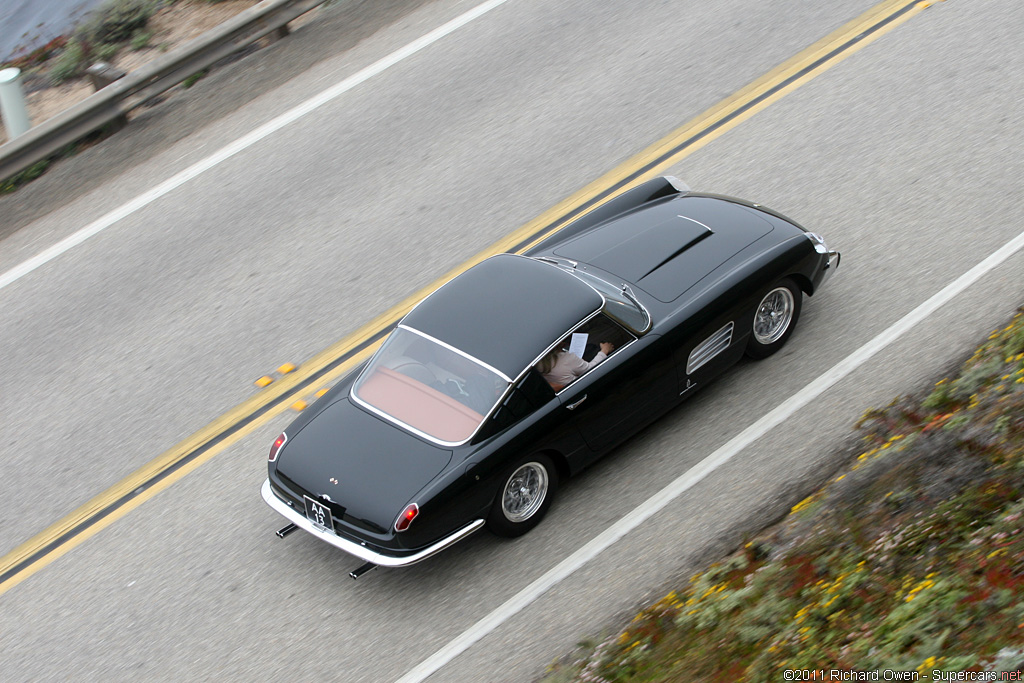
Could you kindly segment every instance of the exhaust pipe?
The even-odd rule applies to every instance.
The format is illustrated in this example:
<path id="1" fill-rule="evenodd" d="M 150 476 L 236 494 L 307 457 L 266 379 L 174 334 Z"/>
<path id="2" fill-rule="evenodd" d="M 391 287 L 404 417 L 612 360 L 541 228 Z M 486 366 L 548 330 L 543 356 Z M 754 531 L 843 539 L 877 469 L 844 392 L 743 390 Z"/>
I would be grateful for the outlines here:
<path id="1" fill-rule="evenodd" d="M 293 523 L 289 523 L 289 524 L 283 527 L 276 532 L 276 534 L 279 538 L 283 538 L 297 529 L 298 529 L 297 525 Z"/>
<path id="2" fill-rule="evenodd" d="M 357 579 L 364 574 L 371 570 L 376 568 L 378 565 L 368 562 L 355 569 L 348 574 L 353 579 Z"/>

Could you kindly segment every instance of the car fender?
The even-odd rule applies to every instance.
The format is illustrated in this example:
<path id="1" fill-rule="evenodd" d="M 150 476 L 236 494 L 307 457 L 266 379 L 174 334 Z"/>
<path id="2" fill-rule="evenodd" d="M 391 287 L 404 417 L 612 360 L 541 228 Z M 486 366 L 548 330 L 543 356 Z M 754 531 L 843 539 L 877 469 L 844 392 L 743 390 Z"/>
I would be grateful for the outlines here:
<path id="1" fill-rule="evenodd" d="M 681 181 L 671 176 L 663 176 L 645 182 L 622 193 L 585 214 L 530 249 L 523 255 L 532 256 L 548 251 L 566 240 L 607 221 L 655 202 L 667 200 L 689 192 L 689 188 Z"/>

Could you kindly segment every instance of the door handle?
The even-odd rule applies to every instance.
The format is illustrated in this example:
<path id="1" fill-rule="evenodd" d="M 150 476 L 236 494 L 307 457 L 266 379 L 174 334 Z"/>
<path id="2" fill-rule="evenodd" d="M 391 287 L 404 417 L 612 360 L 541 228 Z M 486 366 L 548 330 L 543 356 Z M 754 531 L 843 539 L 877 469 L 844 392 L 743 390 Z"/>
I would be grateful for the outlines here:
<path id="1" fill-rule="evenodd" d="M 573 410 L 585 401 L 587 397 L 586 393 L 585 395 L 578 400 L 573 403 L 566 406 L 568 410 Z"/>

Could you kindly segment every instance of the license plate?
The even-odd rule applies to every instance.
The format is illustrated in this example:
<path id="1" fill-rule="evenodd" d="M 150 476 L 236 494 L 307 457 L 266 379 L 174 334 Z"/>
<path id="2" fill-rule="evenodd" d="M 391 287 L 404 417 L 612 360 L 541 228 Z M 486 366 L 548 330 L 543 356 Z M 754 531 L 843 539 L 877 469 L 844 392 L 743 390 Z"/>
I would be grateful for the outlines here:
<path id="1" fill-rule="evenodd" d="M 327 505 L 313 499 L 308 496 L 304 496 L 306 517 L 317 527 L 322 530 L 328 530 L 334 533 L 334 526 L 331 512 Z"/>

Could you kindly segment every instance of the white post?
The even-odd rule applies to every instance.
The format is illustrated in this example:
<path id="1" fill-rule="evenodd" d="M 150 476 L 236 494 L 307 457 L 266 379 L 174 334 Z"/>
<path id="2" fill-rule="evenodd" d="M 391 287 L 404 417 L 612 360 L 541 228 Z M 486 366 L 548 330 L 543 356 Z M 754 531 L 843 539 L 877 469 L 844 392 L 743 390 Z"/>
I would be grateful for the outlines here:
<path id="1" fill-rule="evenodd" d="M 20 82 L 20 68 L 7 68 L 0 71 L 0 113 L 10 140 L 28 131 L 31 126 L 25 101 Z"/>

